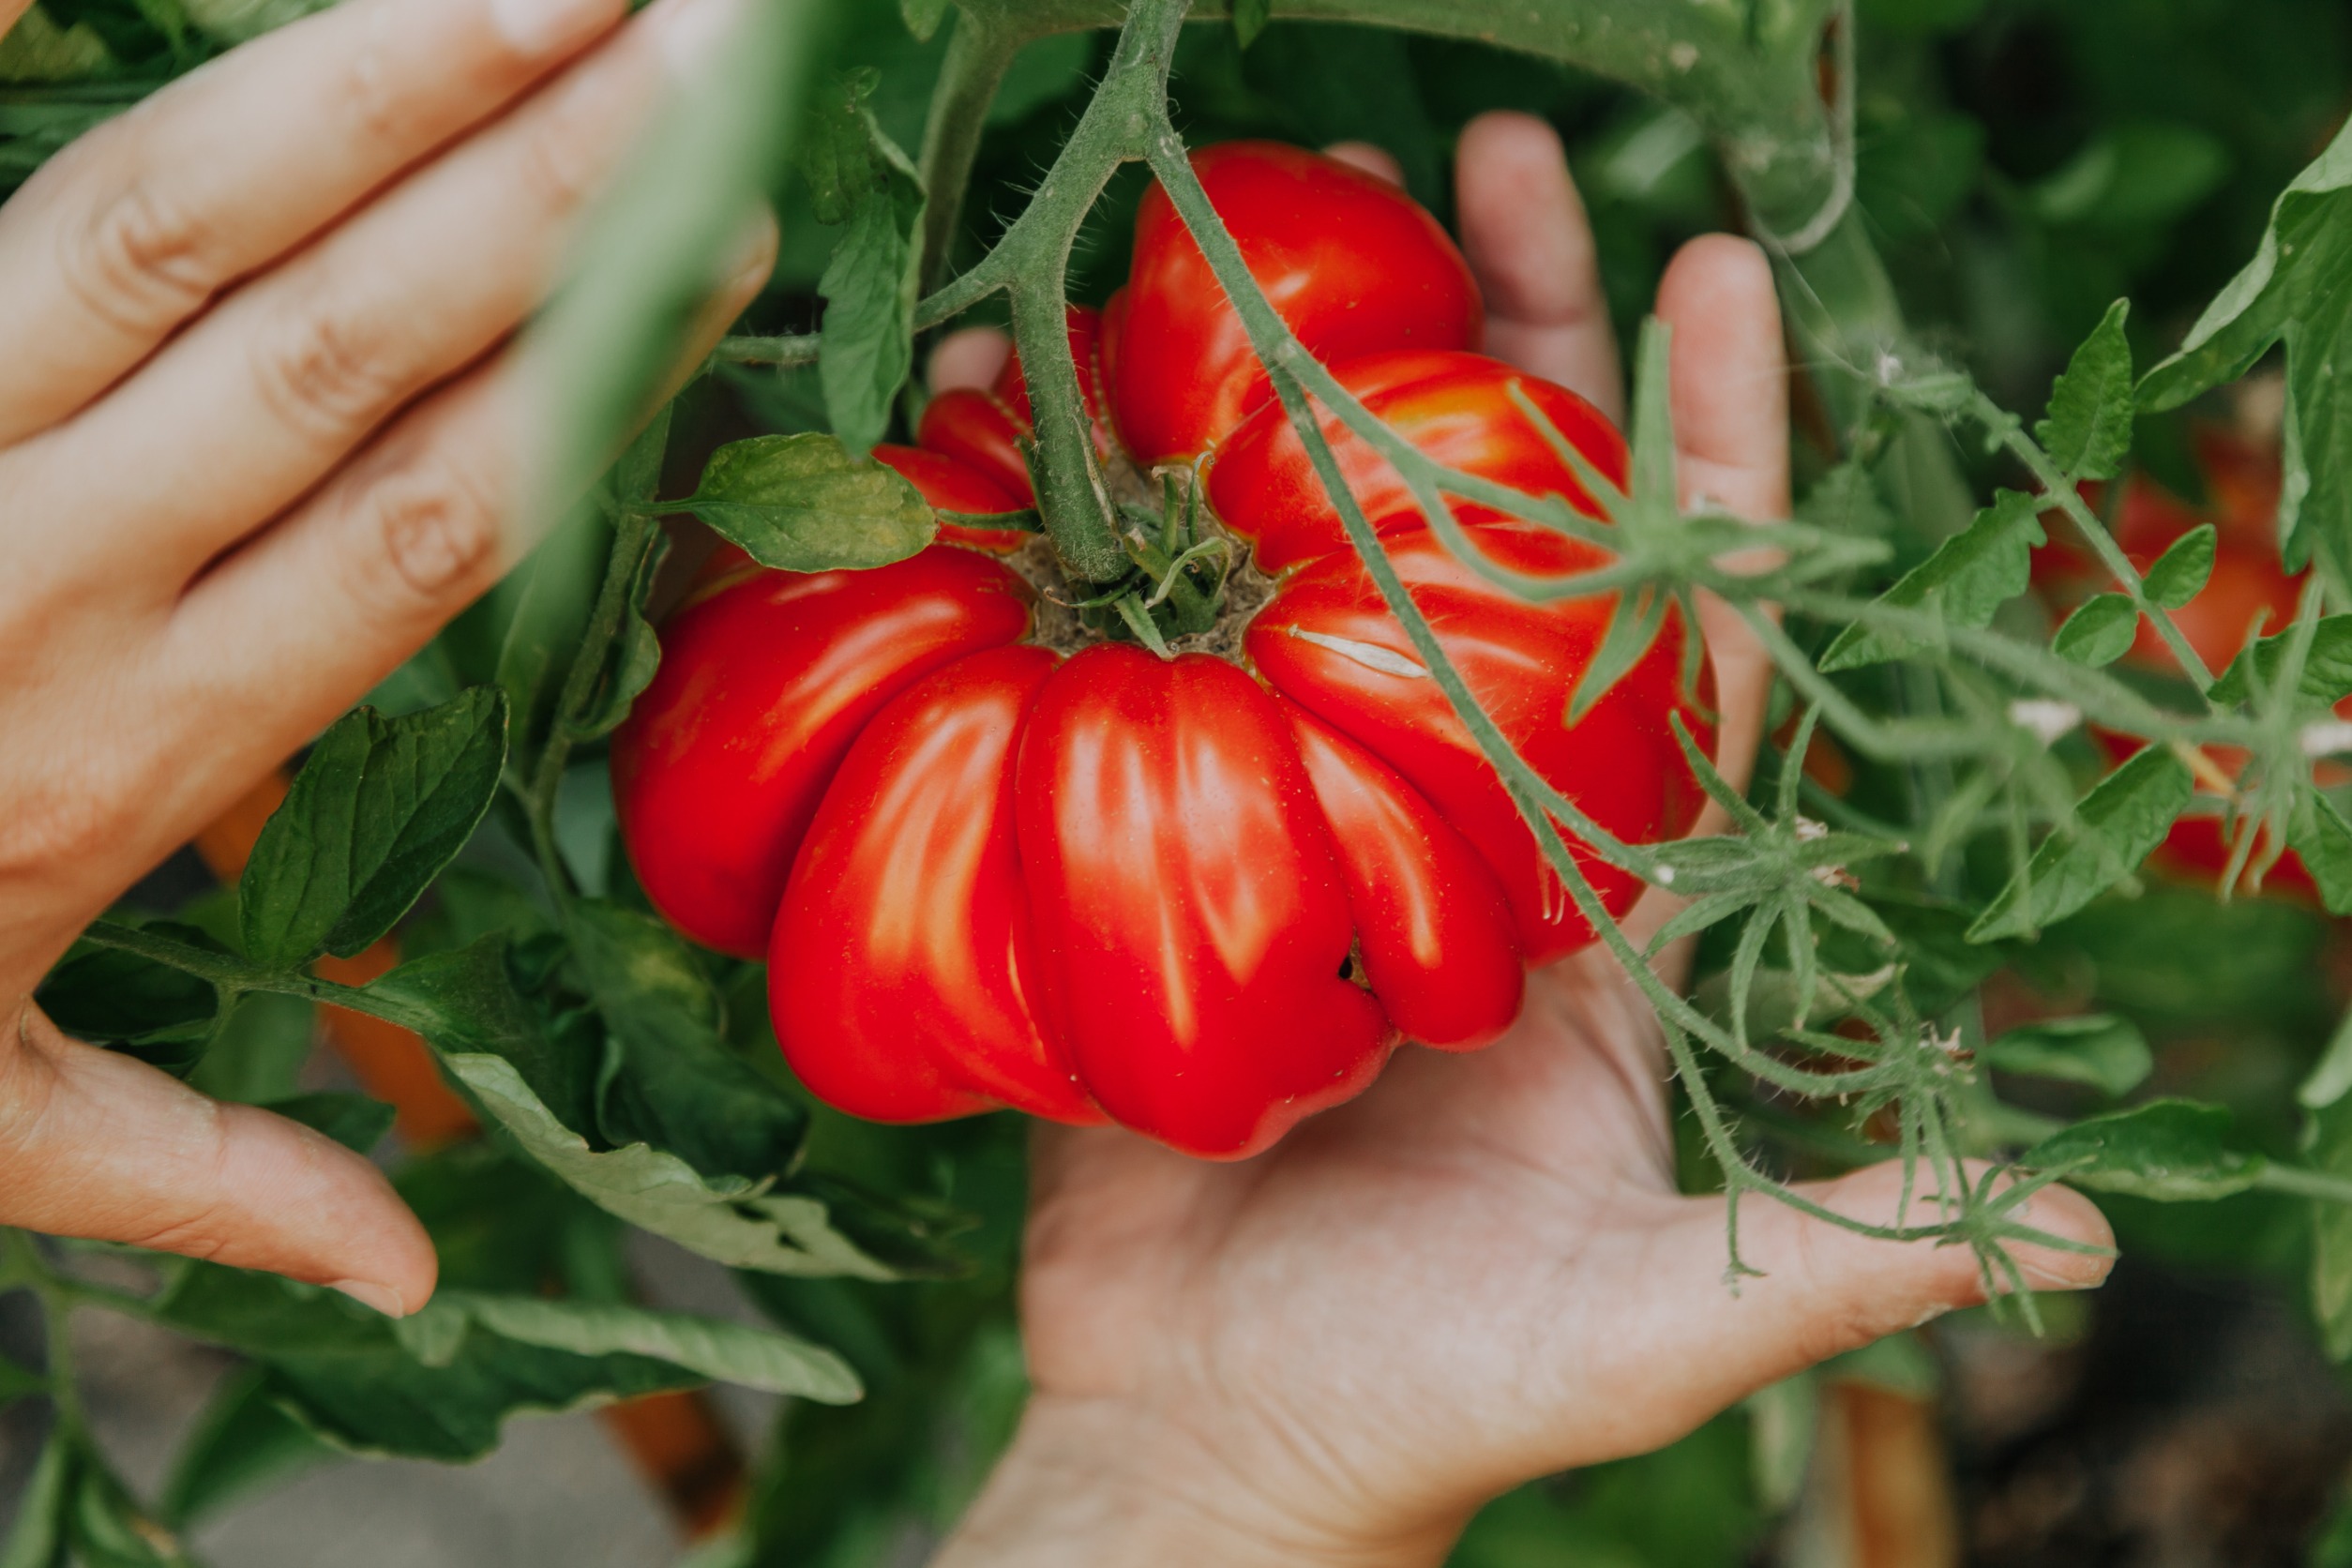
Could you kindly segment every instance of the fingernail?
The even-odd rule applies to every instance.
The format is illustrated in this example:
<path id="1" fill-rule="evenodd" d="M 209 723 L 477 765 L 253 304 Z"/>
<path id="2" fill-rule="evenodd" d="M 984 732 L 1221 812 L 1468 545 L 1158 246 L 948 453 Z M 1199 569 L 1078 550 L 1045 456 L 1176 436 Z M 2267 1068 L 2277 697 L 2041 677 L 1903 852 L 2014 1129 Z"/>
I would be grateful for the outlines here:
<path id="1" fill-rule="evenodd" d="M 2113 1259 L 2086 1255 L 2067 1255 L 2062 1259 L 2046 1262 L 2020 1260 L 2019 1271 L 2026 1283 L 2034 1290 L 2054 1292 L 2091 1289 L 2103 1284 L 2113 1266 Z"/>
<path id="2" fill-rule="evenodd" d="M 375 1282 L 347 1279 L 331 1282 L 330 1288 L 387 1317 L 398 1318 L 406 1316 L 407 1309 L 401 1296 L 390 1288 Z"/>
<path id="3" fill-rule="evenodd" d="M 622 8 L 611 0 L 490 0 L 490 10 L 493 26 L 518 53 L 527 58 L 538 58 L 567 52 L 614 23 Z"/>
<path id="4" fill-rule="evenodd" d="M 671 0 L 671 8 L 657 22 L 657 39 L 666 61 L 675 75 L 689 79 L 699 76 L 730 35 L 742 9 L 741 0 Z"/>

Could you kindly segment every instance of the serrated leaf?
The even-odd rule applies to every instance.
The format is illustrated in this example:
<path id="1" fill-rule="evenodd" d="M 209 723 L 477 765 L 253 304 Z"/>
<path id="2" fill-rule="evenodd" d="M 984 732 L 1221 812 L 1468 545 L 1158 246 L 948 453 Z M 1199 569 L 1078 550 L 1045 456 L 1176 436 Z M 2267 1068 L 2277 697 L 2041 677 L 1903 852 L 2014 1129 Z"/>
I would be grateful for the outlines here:
<path id="1" fill-rule="evenodd" d="M 2133 415 L 2132 354 L 2125 331 L 2129 302 L 2118 298 L 2109 308 L 2093 332 L 2077 347 L 2052 388 L 2047 416 L 2036 426 L 2036 438 L 2061 470 L 2072 478 L 2105 480 L 2115 476 L 2132 444 Z"/>
<path id="2" fill-rule="evenodd" d="M 1892 533 L 1896 520 L 1882 499 L 1869 468 L 1850 460 L 1831 469 L 1807 493 L 1797 514 L 1804 521 L 1835 534 L 1877 539 Z"/>
<path id="3" fill-rule="evenodd" d="M 719 1036 L 717 1003 L 694 951 L 667 926 L 651 915 L 606 902 L 583 901 L 574 907 L 570 927 L 582 979 L 608 1023 L 615 1047 L 599 1096 L 600 1128 L 614 1145 L 641 1141 L 678 1153 L 704 1176 L 781 1177 L 795 1166 L 807 1117 L 798 1102 L 743 1061 Z"/>
<path id="4" fill-rule="evenodd" d="M 2112 1097 L 2121 1096 L 2142 1082 L 2152 1069 L 2152 1057 L 2140 1030 L 2126 1018 L 2103 1015 L 2048 1019 L 2011 1029 L 1985 1045 L 1979 1057 L 1990 1066 L 2006 1072 L 2086 1085 Z"/>
<path id="5" fill-rule="evenodd" d="M 2131 597 L 2118 593 L 2100 594 L 2079 606 L 2059 627 L 2052 641 L 2053 651 L 2071 661 L 2093 668 L 2103 667 L 2120 657 L 2132 645 L 2138 630 L 2139 613 Z"/>
<path id="6" fill-rule="evenodd" d="M 2078 1123 L 2046 1138 L 2019 1156 L 2018 1164 L 2033 1170 L 2059 1173 L 2071 1184 L 2163 1201 L 2207 1201 L 2248 1189 L 2258 1181 L 2266 1163 L 2261 1155 L 2233 1150 L 2228 1146 L 2229 1114 L 2224 1108 L 2181 1100 L 2161 1100 Z"/>
<path id="7" fill-rule="evenodd" d="M 2187 767 L 2164 748 L 2151 746 L 2135 754 L 2100 782 L 2077 806 L 2073 822 L 2054 830 L 2036 850 L 2024 872 L 2013 878 L 1968 930 L 1968 941 L 1979 942 L 2028 936 L 2075 912 L 2134 871 L 2190 802 L 2194 784 Z"/>
<path id="8" fill-rule="evenodd" d="M 494 798 L 505 754 L 506 698 L 498 688 L 484 686 L 426 712 L 388 720 L 367 707 L 344 716 L 323 736 L 255 845 L 239 890 L 245 955 L 266 968 L 293 969 L 323 952 L 354 956 L 389 930 L 469 838 Z"/>
<path id="9" fill-rule="evenodd" d="M 268 1102 L 259 1108 L 303 1124 L 362 1154 L 371 1152 L 391 1128 L 398 1113 L 394 1107 L 363 1094 L 324 1091 Z"/>
<path id="10" fill-rule="evenodd" d="M 2287 558 L 2299 561 L 2314 544 L 2329 558 L 2341 581 L 2352 577 L 2352 404 L 2341 386 L 2340 368 L 2352 357 L 2352 126 L 2347 126 L 2278 196 L 2254 257 L 2213 299 L 2179 350 L 2143 377 L 2136 396 L 2144 413 L 2177 407 L 2209 388 L 2239 378 L 2272 346 L 2284 340 L 2288 415 L 2284 444 L 2291 454 L 2289 493 L 2282 497 L 2282 536 Z"/>
<path id="11" fill-rule="evenodd" d="M 919 285 L 922 200 L 918 191 L 911 197 L 894 186 L 870 191 L 859 201 L 820 281 L 819 290 L 826 302 L 821 327 L 819 376 L 834 433 L 851 456 L 863 460 L 887 430 L 898 393 L 912 366 L 914 313 Z"/>
<path id="12" fill-rule="evenodd" d="M 1245 51 L 1262 32 L 1272 19 L 1271 0 L 1232 0 L 1231 15 L 1237 44 Z"/>
<path id="13" fill-rule="evenodd" d="M 2217 529 L 2209 522 L 2187 532 L 2170 546 L 2146 572 L 2143 583 L 2149 599 L 2168 610 L 2180 610 L 2203 591 L 2210 578 L 2216 555 Z"/>
<path id="14" fill-rule="evenodd" d="M 577 742 L 596 740 L 617 728 L 659 669 L 660 642 L 646 611 L 655 582 L 671 548 L 668 534 L 657 526 L 647 530 L 642 551 L 635 566 L 626 602 L 593 697 L 573 721 L 569 738 Z M 641 513 L 656 500 L 673 418 L 674 403 L 666 405 L 623 454 L 611 477 L 612 494 L 617 508 Z M 612 548 L 619 548 L 617 531 L 612 531 Z M 586 627 L 584 616 L 574 635 Z M 608 532 L 583 529 L 582 534 Z"/>
<path id="15" fill-rule="evenodd" d="M 590 1357 L 625 1353 L 668 1362 L 712 1379 L 763 1392 L 833 1403 L 853 1402 L 863 1393 L 857 1377 L 837 1353 L 798 1337 L 734 1322 L 612 1304 L 445 1290 L 430 1309 L 456 1313 L 507 1339 Z"/>
<path id="16" fill-rule="evenodd" d="M 2332 914 L 2352 913 L 2352 825 L 2329 799 L 2315 789 L 2300 789 L 2295 813 L 2290 823 L 2289 845 L 2314 879 L 2325 908 Z"/>
<path id="17" fill-rule="evenodd" d="M 2352 692 L 2352 614 L 2325 616 L 2316 623 L 2297 687 L 2298 697 L 2314 706 L 2331 706 Z M 2210 688 L 2214 701 L 2228 703 L 2250 701 L 2256 680 L 2267 687 L 2275 683 L 2293 631 L 2292 627 L 2259 639 L 2239 653 Z"/>
<path id="18" fill-rule="evenodd" d="M 503 931 L 493 931 L 461 948 L 412 959 L 371 984 L 370 993 L 410 1008 L 430 1044 L 445 1053 L 482 1052 L 507 1062 L 547 1115 L 566 1126 L 591 1130 L 596 1124 L 596 1098 L 605 1053 L 601 1030 L 568 1031 L 532 1004 L 519 988 L 511 960 L 518 950 Z M 519 945 L 536 957 L 549 950 L 560 961 L 562 945 L 550 937 Z"/>
<path id="19" fill-rule="evenodd" d="M 1999 490 L 1991 505 L 1980 511 L 1968 528 L 1943 543 L 1927 560 L 1907 573 L 1880 597 L 1881 604 L 1935 613 L 1947 625 L 1976 628 L 1987 626 L 2001 604 L 2027 590 L 2033 549 L 2045 541 L 2034 497 L 2016 491 Z M 1844 630 L 1822 656 L 1818 668 L 1831 671 L 1902 657 L 1934 645 L 1933 640 L 1900 631 L 1875 629 L 1859 623 Z"/>
<path id="20" fill-rule="evenodd" d="M 183 1078 L 196 1067 L 220 1024 L 219 993 L 209 982 L 133 953 L 84 943 L 76 948 L 44 978 L 35 993 L 35 1001 L 60 1029 L 71 1036 L 137 1059 Z M 203 930 L 171 922 L 150 922 L 144 928 L 214 951 L 225 951 Z"/>
<path id="21" fill-rule="evenodd" d="M 760 436 L 722 446 L 713 455 L 695 495 L 681 505 L 764 565 L 796 572 L 878 566 L 913 555 L 930 542 L 937 529 L 935 515 L 909 481 L 883 464 L 855 460 L 829 434 Z"/>

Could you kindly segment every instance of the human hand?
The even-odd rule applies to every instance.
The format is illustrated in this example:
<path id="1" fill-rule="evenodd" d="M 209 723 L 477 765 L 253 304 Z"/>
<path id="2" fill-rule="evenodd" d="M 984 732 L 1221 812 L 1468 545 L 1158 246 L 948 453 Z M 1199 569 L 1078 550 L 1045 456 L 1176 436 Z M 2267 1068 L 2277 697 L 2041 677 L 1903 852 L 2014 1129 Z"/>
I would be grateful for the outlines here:
<path id="1" fill-rule="evenodd" d="M 1231 1166 L 1193 1161 L 1116 1129 L 1039 1128 L 1021 1296 L 1033 1398 L 1013 1449 L 937 1564 L 1437 1564 L 1478 1505 L 1523 1480 L 1662 1446 L 1747 1393 L 1817 1361 L 1982 1298 L 1968 1250 L 1870 1241 L 1762 1199 L 1741 1210 L 1741 1254 L 1762 1275 L 1727 1289 L 1724 1202 L 1675 1191 L 1662 1045 L 1649 1008 L 1602 947 L 1530 974 L 1526 1012 L 1506 1038 L 1475 1054 L 1405 1050 L 1361 1099 L 1305 1123 L 1268 1154 Z M 1463 242 L 1489 298 L 1489 348 L 1620 413 L 1624 397 L 1588 229 L 1553 133 L 1525 115 L 1488 114 L 1464 132 L 1456 184 Z M 1674 328 L 1671 379 L 1682 490 L 1755 520 L 1787 515 L 1786 371 L 1770 266 L 1751 244 L 1717 235 L 1686 246 L 1663 279 L 1656 312 Z M 1723 711 L 1723 769 L 1743 780 L 1758 741 L 1770 667 L 1735 618 L 1702 607 Z M 1805 1190 L 1832 1211 L 1884 1224 L 1897 1212 L 1900 1172 L 1882 1165 Z M 2019 1217 L 2055 1237 L 2104 1245 L 2109 1231 L 2088 1199 L 2056 1187 L 2034 1196 Z M 2083 1289 L 2104 1277 L 2105 1258 L 2023 1247 L 2016 1261 L 2037 1288 Z M 993 369 L 984 339 L 953 339 L 949 375 Z M 1673 907 L 1653 892 L 1628 922 L 1638 944 Z M 1661 957 L 1670 983 L 1687 973 L 1687 949 Z M 1379 170 L 1377 152 L 1334 149 Z"/>
<path id="2" fill-rule="evenodd" d="M 65 150 L 0 208 L 0 1224 L 164 1248 L 332 1285 L 394 1314 L 422 1305 L 437 1274 L 431 1244 L 371 1164 L 311 1131 L 249 1107 L 215 1104 L 142 1063 L 66 1039 L 27 998 L 87 920 L 396 667 L 525 552 L 520 493 L 536 448 L 524 367 L 504 343 L 553 279 L 566 236 L 665 83 L 725 23 L 724 0 L 661 0 L 624 26 L 625 0 L 352 0 L 219 59 Z M 714 339 L 765 279 L 775 238 L 764 224 L 715 279 L 705 339 Z M 1 33 L 29 0 L 0 0 Z"/>

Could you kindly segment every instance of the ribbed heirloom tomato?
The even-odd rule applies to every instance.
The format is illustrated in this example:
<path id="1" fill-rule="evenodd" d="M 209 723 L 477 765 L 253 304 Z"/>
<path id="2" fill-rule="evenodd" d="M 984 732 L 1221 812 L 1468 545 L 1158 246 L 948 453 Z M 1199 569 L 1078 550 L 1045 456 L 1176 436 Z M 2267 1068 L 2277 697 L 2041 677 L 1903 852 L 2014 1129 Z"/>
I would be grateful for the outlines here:
<path id="1" fill-rule="evenodd" d="M 1207 457 L 1207 498 L 1224 530 L 1251 546 L 1273 588 L 1224 656 L 1103 641 L 1064 652 L 1034 642 L 1036 590 L 1001 558 L 1020 535 L 968 527 L 899 564 L 860 572 L 776 573 L 726 551 L 664 627 L 661 671 L 615 740 L 613 773 L 624 836 L 648 896 L 683 931 L 724 951 L 768 958 L 776 1033 L 798 1075 L 828 1103 L 880 1121 L 921 1121 L 1010 1106 L 1067 1123 L 1109 1119 L 1200 1156 L 1243 1157 L 1368 1084 L 1400 1037 L 1457 1050 L 1490 1042 L 1517 1014 L 1525 965 L 1576 949 L 1592 938 L 1505 792 L 1359 563 L 1190 237 L 1155 190 L 1143 204 L 1132 278 L 1102 321 L 1074 309 L 1070 325 L 1092 410 L 1140 467 Z M 1579 398 L 1475 354 L 1480 309 L 1465 264 L 1440 228 L 1396 188 L 1297 149 L 1237 143 L 1196 156 L 1205 185 L 1259 279 L 1307 347 L 1403 435 L 1451 466 L 1591 509 L 1573 474 L 1509 394 L 1516 383 L 1598 470 L 1621 482 L 1627 456 L 1616 430 Z M 1530 765 L 1611 833 L 1638 843 L 1685 833 L 1699 805 L 1668 715 L 1709 738 L 1705 694 L 1680 688 L 1685 627 L 1671 616 L 1646 655 L 1572 728 L 1566 703 L 1610 619 L 1608 600 L 1521 601 L 1446 550 L 1382 459 L 1327 421 L 1344 472 L 1456 669 Z M 1026 505 L 1028 407 L 1017 363 L 990 389 L 935 400 L 914 449 L 881 453 L 945 512 Z M 1580 571 L 1606 552 L 1473 505 L 1457 508 L 1478 547 L 1521 571 Z M 1638 883 L 1577 850 L 1609 909 L 1626 909 Z"/>

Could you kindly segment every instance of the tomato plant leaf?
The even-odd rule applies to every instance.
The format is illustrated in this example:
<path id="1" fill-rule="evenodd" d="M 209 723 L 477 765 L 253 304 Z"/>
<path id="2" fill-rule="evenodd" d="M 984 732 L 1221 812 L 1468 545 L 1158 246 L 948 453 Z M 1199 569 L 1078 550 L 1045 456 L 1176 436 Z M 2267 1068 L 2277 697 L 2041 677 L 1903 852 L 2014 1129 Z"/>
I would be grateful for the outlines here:
<path id="1" fill-rule="evenodd" d="M 2206 1201 L 2245 1190 L 2256 1184 L 2267 1162 L 2260 1156 L 2228 1147 L 2229 1112 L 2222 1107 L 2169 1098 L 2086 1120 L 2050 1136 L 2017 1157 L 2021 1167 L 2058 1174 L 2073 1185 L 2164 1201 Z"/>
<path id="2" fill-rule="evenodd" d="M 2280 193 L 2254 257 L 2213 299 L 2175 354 L 2153 368 L 2139 384 L 2136 399 L 2143 413 L 2169 409 L 2243 374 L 2276 343 L 2285 342 L 2291 496 L 2282 496 L 2281 531 L 2288 560 L 2299 560 L 2314 545 L 2330 561 L 2340 582 L 2352 575 L 2352 400 L 2340 385 L 2339 369 L 2352 354 L 2352 127 L 2347 127 Z"/>
<path id="3" fill-rule="evenodd" d="M 640 1141 L 671 1151 L 707 1177 L 781 1178 L 794 1168 L 807 1123 L 802 1105 L 746 1063 L 720 1038 L 717 1003 L 693 950 L 668 927 L 651 915 L 607 902 L 584 901 L 575 906 L 568 923 L 582 980 L 606 1020 L 613 1044 L 599 1091 L 599 1127 L 614 1146 Z"/>
<path id="4" fill-rule="evenodd" d="M 183 1529 L 255 1490 L 336 1457 L 336 1451 L 288 1411 L 274 1395 L 273 1381 L 265 1366 L 249 1365 L 225 1379 L 180 1448 L 160 1495 L 158 1511 L 174 1528 Z"/>
<path id="5" fill-rule="evenodd" d="M 42 1393 L 50 1387 L 48 1378 L 5 1356 L 0 1356 L 0 1405 Z"/>
<path id="6" fill-rule="evenodd" d="M 2329 1357 L 2340 1362 L 2352 1357 L 2352 1205 L 2321 1200 L 2312 1205 L 2313 1244 L 2311 1277 L 2314 1315 Z M 2338 1102 L 2318 1108 L 2312 1124 L 2311 1163 L 2317 1168 L 2341 1178 L 2352 1178 L 2352 1104 Z"/>
<path id="7" fill-rule="evenodd" d="M 140 955 L 85 942 L 77 945 L 40 983 L 34 999 L 59 1029 L 75 1037 L 138 1059 L 184 1078 L 196 1067 L 221 1024 L 219 993 L 210 982 Z M 224 949 L 201 929 L 173 922 L 150 922 L 143 928 L 218 953 Z"/>
<path id="8" fill-rule="evenodd" d="M 2130 649 L 2138 630 L 2139 613 L 2131 597 L 2118 592 L 2097 595 L 2078 607 L 2060 626 L 2052 641 L 2053 651 L 2073 661 L 2094 669 L 2113 662 Z"/>
<path id="9" fill-rule="evenodd" d="M 323 1092 L 266 1102 L 259 1108 L 303 1124 L 362 1154 L 371 1152 L 391 1128 L 398 1113 L 393 1106 L 355 1093 Z"/>
<path id="10" fill-rule="evenodd" d="M 2315 707 L 2330 706 L 2352 692 L 2352 614 L 2324 616 L 2315 625 L 2297 688 L 2299 698 Z M 2268 687 L 2275 683 L 2294 629 L 2289 629 L 2259 639 L 2239 653 L 2209 690 L 2216 702 L 2251 701 L 2256 683 Z"/>
<path id="11" fill-rule="evenodd" d="M 2168 610 L 2180 610 L 2204 590 L 2209 580 L 2216 555 L 2217 529 L 2209 523 L 2199 526 L 2178 537 L 2149 567 L 2143 580 L 2148 598 Z"/>
<path id="12" fill-rule="evenodd" d="M 918 42 L 927 42 L 935 34 L 950 8 L 950 0 L 900 0 L 901 18 L 909 31 Z"/>
<path id="13" fill-rule="evenodd" d="M 2313 788 L 2300 789 L 2289 832 L 2289 844 L 2312 876 L 2326 909 L 2332 914 L 2352 913 L 2352 824 L 2327 795 Z"/>
<path id="14" fill-rule="evenodd" d="M 819 376 L 833 430 L 847 450 L 862 460 L 887 428 L 895 400 L 912 366 L 914 308 L 918 293 L 924 190 L 914 165 L 881 126 L 867 104 L 881 79 L 871 67 L 841 74 L 818 99 L 804 134 L 799 160 L 820 222 L 847 225 L 818 286 L 827 303 L 821 325 Z"/>
<path id="15" fill-rule="evenodd" d="M 2045 541 L 2035 498 L 2014 490 L 1999 490 L 1993 505 L 1980 511 L 1967 529 L 1948 540 L 1881 596 L 1880 604 L 1933 612 L 1950 625 L 1980 629 L 1988 625 L 2002 603 L 2027 590 L 2032 550 Z M 1856 624 L 1844 630 L 1823 654 L 1818 668 L 1829 672 L 1901 657 L 1934 645 L 1931 641 L 1905 632 Z"/>
<path id="16" fill-rule="evenodd" d="M 911 556 L 929 543 L 937 529 L 935 515 L 909 481 L 883 464 L 853 459 L 837 439 L 821 433 L 757 437 L 721 446 L 712 457 L 695 495 L 680 505 L 765 565 L 796 572 L 878 566 Z"/>
<path id="17" fill-rule="evenodd" d="M 68 1515 L 68 1530 L 76 1560 L 86 1568 L 193 1568 L 193 1563 L 175 1533 L 148 1513 L 98 1454 L 84 1451 L 77 1466 Z"/>
<path id="18" fill-rule="evenodd" d="M 464 844 L 491 805 L 505 761 L 507 705 L 504 692 L 485 686 L 424 713 L 388 719 L 364 706 L 338 721 L 318 742 L 285 799 L 264 826 L 240 885 L 240 908 L 246 955 L 260 965 L 295 969 L 323 951 L 348 957 L 369 945 L 393 926 Z"/>
<path id="19" fill-rule="evenodd" d="M 1979 1056 L 1987 1064 L 2003 1072 L 2084 1084 L 2114 1098 L 2129 1093 L 2147 1078 L 2153 1066 L 2152 1055 L 2137 1026 L 2120 1016 L 2103 1014 L 2042 1020 L 2007 1031 L 1985 1045 Z"/>
<path id="20" fill-rule="evenodd" d="M 666 1362 L 709 1378 L 759 1391 L 830 1403 L 849 1403 L 862 1396 L 857 1375 L 833 1351 L 794 1335 L 720 1319 L 652 1310 L 620 1304 L 452 1291 L 438 1294 L 427 1310 L 460 1314 L 474 1324 L 514 1341 L 596 1358 L 621 1352 Z"/>
<path id="21" fill-rule="evenodd" d="M 2035 436 L 2060 470 L 2073 478 L 2105 480 L 2115 476 L 2133 442 L 2133 358 L 2124 328 L 2129 303 L 2121 298 L 2112 303 L 2092 333 L 2078 346 L 2053 385 L 2046 417 L 2036 426 Z"/>
<path id="22" fill-rule="evenodd" d="M 2076 807 L 2073 821 L 2054 830 L 2036 850 L 2026 868 L 2011 881 L 1968 929 L 1968 940 L 1980 942 L 2030 935 L 2079 910 L 2136 869 L 2189 803 L 2194 784 L 2187 767 L 2164 748 L 2149 746 L 2101 780 Z"/>

